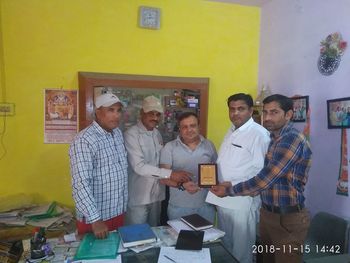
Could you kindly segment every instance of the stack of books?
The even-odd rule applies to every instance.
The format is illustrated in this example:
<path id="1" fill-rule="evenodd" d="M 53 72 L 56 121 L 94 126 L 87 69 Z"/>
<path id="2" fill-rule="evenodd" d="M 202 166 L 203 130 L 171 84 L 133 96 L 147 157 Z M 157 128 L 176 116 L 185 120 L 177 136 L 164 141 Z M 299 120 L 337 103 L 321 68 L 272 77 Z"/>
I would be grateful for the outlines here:
<path id="1" fill-rule="evenodd" d="M 204 218 L 197 214 L 192 214 L 194 215 L 185 216 L 181 218 L 167 221 L 168 225 L 172 227 L 178 234 L 182 230 L 202 230 L 204 231 L 204 235 L 203 242 L 210 242 L 218 239 L 224 236 L 225 234 L 226 233 L 214 227 L 212 223 L 208 221 Z"/>

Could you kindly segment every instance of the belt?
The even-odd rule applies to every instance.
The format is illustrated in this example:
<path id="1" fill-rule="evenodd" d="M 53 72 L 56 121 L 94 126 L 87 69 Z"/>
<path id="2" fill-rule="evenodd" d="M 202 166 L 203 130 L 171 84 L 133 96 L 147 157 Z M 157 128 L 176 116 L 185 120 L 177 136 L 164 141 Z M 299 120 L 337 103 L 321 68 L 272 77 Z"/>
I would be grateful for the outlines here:
<path id="1" fill-rule="evenodd" d="M 304 204 L 300 204 L 293 206 L 287 206 L 283 207 L 273 206 L 267 205 L 263 203 L 262 206 L 264 209 L 268 211 L 273 213 L 284 214 L 294 213 L 299 212 L 304 208 Z"/>

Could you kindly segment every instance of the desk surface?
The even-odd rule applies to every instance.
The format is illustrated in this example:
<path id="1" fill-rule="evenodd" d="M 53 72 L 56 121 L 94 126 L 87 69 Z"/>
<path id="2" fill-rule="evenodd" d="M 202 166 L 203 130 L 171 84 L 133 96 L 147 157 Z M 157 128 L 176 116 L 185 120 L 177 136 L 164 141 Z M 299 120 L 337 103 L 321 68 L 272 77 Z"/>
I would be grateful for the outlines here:
<path id="1" fill-rule="evenodd" d="M 156 262 L 158 261 L 159 251 L 160 253 L 160 248 L 154 248 L 141 252 L 137 254 L 135 252 L 129 251 L 122 254 L 122 262 L 125 263 L 137 263 Z M 221 241 L 217 242 L 215 242 L 207 244 L 204 244 L 203 247 L 210 248 L 211 260 L 212 263 L 236 263 L 240 262 L 232 256 L 224 247 Z"/>
<path id="2" fill-rule="evenodd" d="M 308 259 L 303 262 L 307 263 L 341 263 L 350 262 L 350 254 L 333 254 L 335 255 L 320 257 L 316 258 Z"/>

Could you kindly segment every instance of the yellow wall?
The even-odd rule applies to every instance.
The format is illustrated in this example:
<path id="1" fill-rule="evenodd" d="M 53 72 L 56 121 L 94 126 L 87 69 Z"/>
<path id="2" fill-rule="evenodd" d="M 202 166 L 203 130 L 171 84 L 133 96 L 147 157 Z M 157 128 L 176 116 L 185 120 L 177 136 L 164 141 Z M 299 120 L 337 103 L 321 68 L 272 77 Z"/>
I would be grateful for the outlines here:
<path id="1" fill-rule="evenodd" d="M 16 103 L 16 116 L 6 118 L 6 131 L 3 140 L 7 153 L 0 161 L 0 171 L 1 175 L 0 192 L 2 196 L 22 192 L 32 195 L 37 202 L 43 202 L 55 200 L 66 205 L 72 205 L 68 155 L 68 145 L 43 144 L 43 89 L 49 88 L 78 89 L 77 72 L 82 71 L 193 77 L 210 77 L 209 121 L 208 136 L 218 146 L 223 136 L 230 124 L 227 115 L 226 98 L 233 93 L 243 91 L 255 95 L 256 91 L 258 68 L 258 53 L 260 18 L 260 9 L 256 8 L 201 0 L 66 0 L 0 0 L 2 4 L 1 12 L 5 68 L 4 72 L 6 81 L 0 89 L 6 90 L 7 102 Z M 139 5 L 155 6 L 162 9 L 161 30 L 140 29 L 136 24 Z M 0 118 L 0 131 L 4 128 L 2 116 Z M 5 149 L 0 145 L 0 155 Z"/>

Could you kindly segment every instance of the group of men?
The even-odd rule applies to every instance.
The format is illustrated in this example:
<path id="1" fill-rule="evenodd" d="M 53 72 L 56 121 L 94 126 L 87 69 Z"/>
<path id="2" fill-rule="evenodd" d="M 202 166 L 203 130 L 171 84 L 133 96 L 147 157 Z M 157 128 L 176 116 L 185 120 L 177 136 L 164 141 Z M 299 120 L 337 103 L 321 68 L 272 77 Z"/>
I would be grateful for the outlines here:
<path id="1" fill-rule="evenodd" d="M 223 230 L 226 234 L 223 240 L 224 244 L 240 262 L 252 262 L 256 236 L 256 225 L 260 218 L 259 229 L 262 247 L 257 252 L 262 253 L 264 262 L 301 262 L 301 250 L 288 249 L 282 250 L 282 246 L 299 248 L 303 244 L 309 224 L 308 210 L 304 208 L 304 188 L 307 181 L 311 160 L 311 152 L 309 144 L 303 134 L 293 128 L 290 122 L 293 115 L 293 101 L 287 97 L 277 94 L 265 98 L 263 109 L 264 128 L 252 120 L 253 102 L 251 95 L 240 93 L 230 96 L 227 102 L 231 124 L 217 155 L 214 144 L 199 134 L 199 119 L 195 113 L 185 112 L 178 118 L 179 136 L 165 145 L 157 128 L 164 109 L 159 99 L 151 95 L 144 99 L 137 124 L 127 129 L 123 136 L 118 127 L 121 116 L 122 104 L 117 96 L 107 93 L 95 98 L 95 121 L 77 135 L 70 148 L 70 156 L 73 196 L 75 201 L 77 214 L 77 227 L 80 234 L 92 231 L 98 239 L 106 237 L 109 231 L 114 230 L 124 224 L 124 215 L 126 224 L 149 223 L 152 227 L 160 224 L 161 201 L 165 199 L 165 185 L 170 186 L 170 197 L 167 213 L 170 220 L 196 212 L 213 223 L 217 214 L 218 228 Z M 216 163 L 218 167 L 219 184 L 208 190 L 198 187 L 198 163 Z"/>

